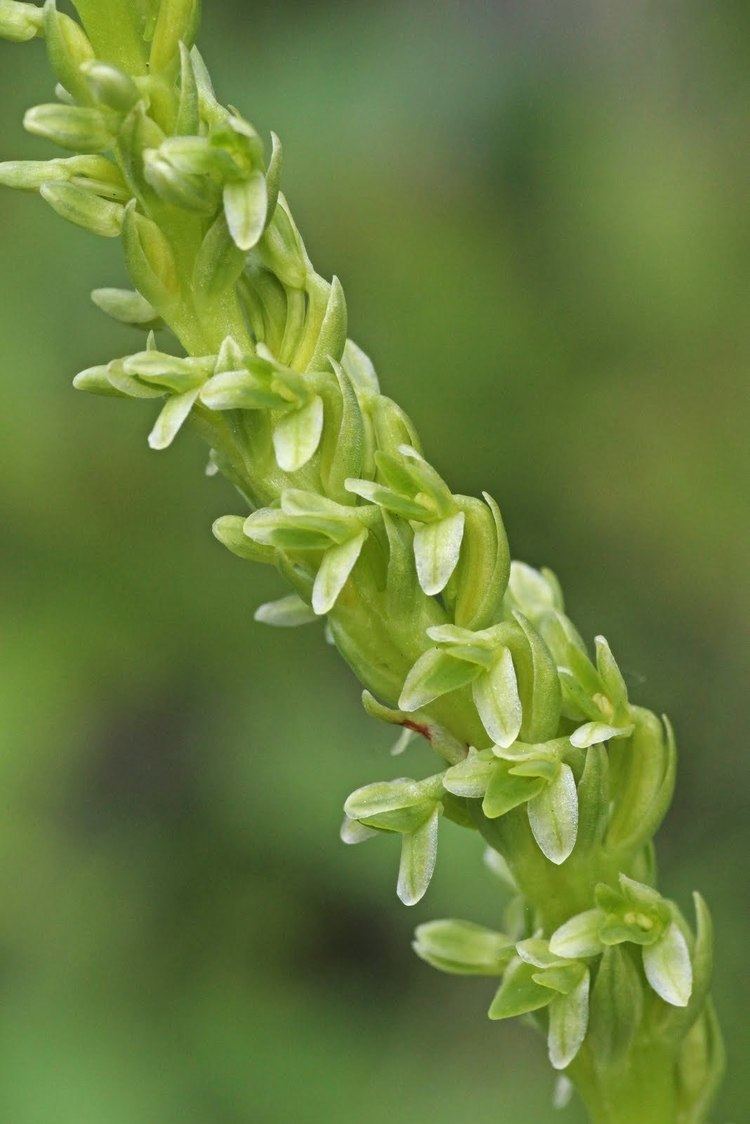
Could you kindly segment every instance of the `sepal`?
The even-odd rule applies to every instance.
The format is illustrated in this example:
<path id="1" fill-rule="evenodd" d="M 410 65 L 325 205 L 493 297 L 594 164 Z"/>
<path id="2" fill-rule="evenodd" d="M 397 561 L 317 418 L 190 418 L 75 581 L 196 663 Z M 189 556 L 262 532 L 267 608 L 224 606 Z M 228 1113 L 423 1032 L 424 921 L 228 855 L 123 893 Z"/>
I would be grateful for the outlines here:
<path id="1" fill-rule="evenodd" d="M 100 288 L 91 292 L 91 299 L 98 308 L 117 322 L 137 327 L 141 329 L 157 329 L 163 326 L 163 322 L 152 305 L 137 291 L 114 288 Z"/>
<path id="2" fill-rule="evenodd" d="M 597 1067 L 603 1068 L 620 1063 L 627 1055 L 636 1037 L 643 1017 L 644 1005 L 643 987 L 640 975 L 626 946 L 613 946 L 603 950 L 591 998 L 591 1022 L 592 1040 L 596 1045 L 594 1059 Z"/>
<path id="3" fill-rule="evenodd" d="M 525 563 L 514 560 L 510 565 L 508 585 L 506 599 L 508 608 L 520 612 L 533 623 L 537 623 L 549 613 L 556 611 L 562 612 L 564 606 L 559 584 L 550 570 L 537 570 Z"/>
<path id="4" fill-rule="evenodd" d="M 494 998 L 488 1011 L 488 1016 L 492 1021 L 515 1017 L 547 1007 L 555 997 L 552 990 L 538 982 L 535 977 L 538 973 L 537 969 L 517 956 L 510 963 L 504 974 L 503 981 Z"/>
<path id="5" fill-rule="evenodd" d="M 303 406 L 286 414 L 276 425 L 273 432 L 273 443 L 277 464 L 283 471 L 291 473 L 297 471 L 306 465 L 318 449 L 323 431 L 324 413 L 323 400 L 316 394 Z"/>
<path id="6" fill-rule="evenodd" d="M 83 370 L 77 374 L 73 380 L 73 388 L 102 396 L 115 397 L 123 397 L 123 393 L 112 384 L 108 376 L 109 370 L 108 365 L 100 365 Z"/>
<path id="7" fill-rule="evenodd" d="M 312 493 L 290 489 L 282 493 L 280 508 L 261 509 L 249 516 L 245 523 L 245 534 L 254 541 L 286 551 L 323 551 L 313 587 L 312 606 L 317 615 L 324 615 L 333 608 L 361 553 L 369 531 L 361 519 L 361 512 Z"/>
<path id="8" fill-rule="evenodd" d="M 270 564 L 275 564 L 277 560 L 277 551 L 271 547 L 258 544 L 247 537 L 244 532 L 246 517 L 237 515 L 227 515 L 219 518 L 213 523 L 212 532 L 215 538 L 233 554 L 245 560 Z"/>
<path id="9" fill-rule="evenodd" d="M 296 593 L 292 593 L 275 601 L 264 603 L 257 608 L 254 614 L 254 621 L 275 627 L 290 628 L 312 623 L 317 620 L 316 614 L 306 602 Z"/>

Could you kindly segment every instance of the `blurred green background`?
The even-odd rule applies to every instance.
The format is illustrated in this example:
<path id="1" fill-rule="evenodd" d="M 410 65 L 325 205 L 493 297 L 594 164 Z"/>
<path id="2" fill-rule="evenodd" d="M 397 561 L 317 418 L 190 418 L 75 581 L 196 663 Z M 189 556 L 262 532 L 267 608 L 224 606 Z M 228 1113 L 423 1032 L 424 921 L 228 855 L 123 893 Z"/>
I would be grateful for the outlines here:
<path id="1" fill-rule="evenodd" d="M 226 485 L 204 478 L 205 451 L 186 435 L 165 455 L 147 450 L 150 408 L 74 395 L 69 385 L 75 370 L 135 349 L 139 339 L 105 320 L 87 300 L 92 286 L 124 283 L 118 248 L 65 225 L 38 201 L 6 192 L 1 198 L 0 333 L 4 379 L 0 489 L 2 673 L 0 677 L 0 1119 L 11 1124 L 303 1124 L 581 1121 L 576 1105 L 555 1114 L 542 1046 L 527 1030 L 484 1020 L 492 983 L 437 977 L 408 948 L 414 923 L 447 913 L 496 923 L 501 899 L 475 840 L 446 825 L 437 876 L 425 901 L 409 912 L 395 901 L 395 847 L 343 848 L 337 835 L 343 798 L 357 785 L 405 771 L 388 757 L 389 733 L 363 716 L 357 686 L 315 628 L 283 634 L 252 624 L 253 607 L 279 589 L 271 577 L 225 554 L 208 533 L 212 517 L 241 508 Z M 355 337 L 374 357 L 386 387 L 418 421 L 427 449 L 458 491 L 491 490 L 501 502 L 516 557 L 555 568 L 582 632 L 607 634 L 639 700 L 673 716 L 681 748 L 680 786 L 660 842 L 663 886 L 685 906 L 694 885 L 706 892 L 718 927 L 717 999 L 730 1051 L 730 1073 L 715 1120 L 746 1120 L 750 1093 L 747 971 L 747 655 L 746 510 L 750 344 L 750 7 L 737 2 L 388 3 L 271 4 L 207 1 L 203 45 L 223 97 L 285 140 L 287 192 L 318 269 L 342 276 Z M 46 146 L 21 135 L 22 110 L 49 97 L 51 83 L 40 48 L 1 46 L 0 158 L 46 154 Z M 417 748 L 410 768 L 427 771 L 428 758 Z"/>

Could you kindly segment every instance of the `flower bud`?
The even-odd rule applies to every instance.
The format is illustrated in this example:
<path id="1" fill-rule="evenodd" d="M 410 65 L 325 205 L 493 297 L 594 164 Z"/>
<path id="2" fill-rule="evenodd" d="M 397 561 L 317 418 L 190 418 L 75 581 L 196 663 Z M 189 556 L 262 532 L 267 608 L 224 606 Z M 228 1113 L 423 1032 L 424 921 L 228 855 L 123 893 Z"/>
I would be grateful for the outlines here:
<path id="1" fill-rule="evenodd" d="M 329 357 L 337 361 L 341 360 L 346 342 L 347 322 L 347 313 L 345 297 L 339 280 L 335 276 L 330 285 L 314 274 L 308 281 L 308 307 L 303 330 L 293 360 L 293 365 L 300 370 L 325 370 L 329 368 Z"/>
<path id="2" fill-rule="evenodd" d="M 193 284 L 196 291 L 208 300 L 215 299 L 235 285 L 242 273 L 246 258 L 246 254 L 238 248 L 230 234 L 225 215 L 222 211 L 209 228 L 197 253 L 193 273 Z M 261 333 L 258 338 L 266 338 Z"/>
<path id="3" fill-rule="evenodd" d="M 487 627 L 498 619 L 508 579 L 510 558 L 508 542 L 499 508 L 491 496 L 484 492 L 484 503 L 472 497 L 456 496 L 455 502 L 466 518 L 461 552 L 450 592 L 454 603 L 454 620 L 458 626 L 473 630 Z"/>
<path id="4" fill-rule="evenodd" d="M 93 60 L 81 65 L 81 69 L 89 88 L 97 101 L 119 113 L 127 113 L 140 99 L 140 92 L 130 76 L 118 68 L 104 62 Z"/>
<path id="5" fill-rule="evenodd" d="M 46 0 L 44 7 L 44 32 L 49 60 L 54 73 L 66 91 L 78 100 L 88 104 L 93 100 L 81 67 L 95 58 L 95 52 L 85 32 L 79 23 L 65 14 L 57 11 L 55 0 Z"/>
<path id="6" fill-rule="evenodd" d="M 303 289 L 310 268 L 310 264 L 300 235 L 292 218 L 284 197 L 280 194 L 273 218 L 261 239 L 260 251 L 263 262 L 279 279 L 287 287 L 293 289 Z"/>
<path id="7" fill-rule="evenodd" d="M 388 455 L 395 455 L 402 445 L 407 444 L 416 449 L 420 448 L 419 438 L 414 424 L 397 403 L 384 395 L 378 395 L 372 404 L 371 415 L 375 437 L 378 449 Z"/>
<path id="8" fill-rule="evenodd" d="M 365 436 L 365 424 L 359 401 L 350 380 L 338 363 L 334 359 L 333 366 L 338 388 L 327 394 L 325 423 L 320 452 L 320 474 L 326 492 L 343 504 L 354 506 L 356 500 L 345 485 L 349 477 L 362 471 Z"/>
<path id="9" fill-rule="evenodd" d="M 266 173 L 266 177 L 268 197 L 268 207 L 267 222 L 270 222 L 274 215 L 279 195 L 283 153 L 282 145 L 278 136 L 272 130 L 271 137 L 272 150 Z"/>
<path id="10" fill-rule="evenodd" d="M 129 183 L 133 189 L 132 193 L 142 202 L 158 201 L 158 197 L 144 176 L 144 152 L 150 148 L 158 148 L 164 140 L 164 133 L 152 118 L 146 113 L 144 103 L 139 101 L 120 123 L 117 138 L 116 153 Z"/>
<path id="11" fill-rule="evenodd" d="M 182 171 L 171 162 L 162 148 L 156 149 L 146 149 L 143 154 L 145 179 L 162 199 L 181 208 L 202 213 L 212 213 L 218 204 L 218 189 L 207 177 Z"/>
<path id="12" fill-rule="evenodd" d="M 613 794 L 615 801 L 607 834 L 607 846 L 634 852 L 653 836 L 667 811 L 673 794 L 676 770 L 676 749 L 671 727 L 662 725 L 656 716 L 640 708 L 633 708 L 636 722 L 633 736 L 626 742 L 617 742 L 610 746 L 614 767 L 618 772 L 618 782 Z"/>
<path id="13" fill-rule="evenodd" d="M 40 193 L 47 203 L 63 218 L 102 237 L 118 237 L 122 231 L 124 216 L 124 209 L 122 205 L 105 200 L 93 193 L 69 183 L 52 182 L 43 184 L 40 189 Z"/>
<path id="14" fill-rule="evenodd" d="M 104 157 L 93 155 L 83 155 L 66 158 L 60 158 L 47 161 L 10 161 L 0 164 L 0 185 L 23 190 L 38 191 L 43 183 L 62 182 L 72 182 L 81 187 L 88 187 L 97 194 L 105 194 L 122 202 L 127 190 L 117 167 Z"/>
<path id="15" fill-rule="evenodd" d="M 450 919 L 429 922 L 416 927 L 413 947 L 416 954 L 427 963 L 439 970 L 453 974 L 489 976 L 500 976 L 514 953 L 514 942 L 506 935 L 470 922 Z"/>
<path id="16" fill-rule="evenodd" d="M 105 117 L 96 109 L 51 103 L 34 107 L 28 110 L 24 119 L 24 127 L 32 134 L 51 141 L 61 147 L 77 151 L 96 153 L 111 147 L 114 138 L 108 127 Z"/>
<path id="17" fill-rule="evenodd" d="M 189 48 L 192 43 L 196 33 L 200 16 L 200 0 L 161 0 L 150 51 L 150 71 L 155 74 L 167 74 L 177 66 L 179 55 L 179 45 L 182 40 Z"/>
<path id="18" fill-rule="evenodd" d="M 15 0 L 0 0 L 0 39 L 4 39 L 14 42 L 23 42 L 28 41 L 41 34 L 43 23 L 43 13 L 41 9 L 30 3 L 22 3 Z"/>
<path id="19" fill-rule="evenodd" d="M 135 210 L 135 204 L 131 203 L 126 209 L 123 230 L 125 255 L 129 272 L 137 288 L 159 312 L 178 294 L 178 282 L 175 261 L 169 242 L 155 223 Z"/>

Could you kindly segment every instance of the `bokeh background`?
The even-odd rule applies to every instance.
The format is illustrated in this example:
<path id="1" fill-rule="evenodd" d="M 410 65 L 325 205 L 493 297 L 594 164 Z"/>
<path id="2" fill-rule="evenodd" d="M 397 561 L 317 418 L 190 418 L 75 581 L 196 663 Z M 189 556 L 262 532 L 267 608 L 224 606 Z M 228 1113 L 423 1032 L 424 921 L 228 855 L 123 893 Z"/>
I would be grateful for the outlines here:
<path id="1" fill-rule="evenodd" d="M 395 846 L 344 849 L 337 837 L 342 801 L 354 786 L 405 770 L 388 757 L 389 733 L 363 716 L 357 687 L 315 627 L 289 635 L 252 624 L 253 607 L 278 591 L 273 579 L 224 553 L 208 533 L 212 517 L 241 508 L 226 485 L 204 478 L 205 451 L 186 435 L 165 455 L 148 451 L 149 407 L 75 396 L 69 382 L 77 369 L 135 349 L 139 339 L 106 321 L 87 300 L 91 287 L 125 281 L 117 247 L 64 225 L 37 200 L 5 192 L 0 198 L 2 371 L 0 778 L 0 1119 L 15 1124 L 303 1124 L 581 1121 L 576 1105 L 555 1114 L 542 1046 L 529 1032 L 484 1020 L 492 982 L 441 978 L 413 958 L 408 942 L 414 923 L 447 913 L 495 924 L 502 900 L 475 841 L 447 825 L 436 879 L 425 901 L 409 912 L 395 901 Z M 715 1121 L 748 1119 L 747 661 L 746 509 L 750 340 L 750 8 L 744 4 L 629 0 L 495 3 L 263 4 L 207 0 L 203 46 L 223 96 L 285 141 L 287 191 L 317 266 L 344 279 L 354 336 L 375 358 L 385 385 L 418 421 L 427 449 L 458 491 L 491 490 L 501 502 L 516 556 L 556 569 L 584 634 L 607 634 L 640 700 L 673 716 L 681 748 L 680 786 L 659 845 L 663 885 L 687 907 L 692 886 L 705 890 L 719 929 L 716 993 L 732 1067 Z M 21 135 L 25 106 L 50 98 L 42 49 L 1 45 L 0 158 L 45 154 L 45 146 Z M 410 768 L 429 767 L 418 749 Z"/>

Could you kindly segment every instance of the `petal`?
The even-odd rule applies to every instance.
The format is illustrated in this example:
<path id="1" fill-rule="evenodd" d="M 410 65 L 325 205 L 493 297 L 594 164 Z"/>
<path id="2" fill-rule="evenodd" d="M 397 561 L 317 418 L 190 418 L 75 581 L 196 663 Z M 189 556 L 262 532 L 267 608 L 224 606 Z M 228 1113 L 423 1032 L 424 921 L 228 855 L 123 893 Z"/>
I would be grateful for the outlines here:
<path id="1" fill-rule="evenodd" d="M 318 616 L 330 612 L 350 575 L 360 555 L 368 533 L 364 528 L 360 533 L 342 544 L 329 548 L 325 553 L 317 574 L 313 588 L 312 605 L 314 611 Z"/>
<path id="2" fill-rule="evenodd" d="M 307 464 L 318 448 L 323 428 L 324 417 L 323 400 L 316 395 L 307 405 L 284 416 L 277 424 L 273 433 L 273 442 L 277 463 L 284 472 L 295 472 Z"/>
<path id="3" fill-rule="evenodd" d="M 438 594 L 443 590 L 453 573 L 458 562 L 465 525 L 465 516 L 463 512 L 457 512 L 436 522 L 424 524 L 414 532 L 414 554 L 419 583 L 424 592 L 430 596 Z"/>
<path id="4" fill-rule="evenodd" d="M 261 172 L 255 171 L 247 180 L 225 184 L 223 196 L 224 208 L 228 226 L 233 239 L 238 248 L 244 251 L 250 251 L 256 244 L 260 238 L 265 225 L 268 204 L 266 180 Z"/>
<path id="5" fill-rule="evenodd" d="M 403 837 L 397 889 L 398 898 L 407 906 L 415 905 L 424 895 L 430 883 L 436 865 L 439 819 L 442 808 L 438 805 L 424 824 L 415 831 Z"/>
<path id="6" fill-rule="evenodd" d="M 590 976 L 587 970 L 578 985 L 568 994 L 554 999 L 549 1008 L 548 1048 L 551 1065 L 558 1070 L 565 1069 L 576 1056 L 584 1040 L 588 1025 Z"/>
<path id="7" fill-rule="evenodd" d="M 500 657 L 491 668 L 484 672 L 475 680 L 473 690 L 474 701 L 485 729 L 494 742 L 505 748 L 511 745 L 516 739 L 521 728 L 522 716 L 522 709 L 517 680 L 512 658 L 508 649 L 503 649 Z"/>
<path id="8" fill-rule="evenodd" d="M 655 944 L 642 948 L 644 970 L 649 983 L 655 992 L 666 1002 L 674 1006 L 683 1007 L 687 1006 L 692 990 L 692 968 L 689 951 L 685 938 L 675 922 L 671 922 L 664 934 Z"/>
<path id="9" fill-rule="evenodd" d="M 572 771 L 568 765 L 563 764 L 556 779 L 545 787 L 528 805 L 528 817 L 532 832 L 543 854 L 553 863 L 560 865 L 568 858 L 575 845 L 578 823 L 578 800 L 576 784 Z"/>
<path id="10" fill-rule="evenodd" d="M 162 450 L 168 447 L 172 442 L 189 415 L 199 393 L 198 389 L 194 389 L 181 394 L 172 396 L 167 401 L 159 415 L 148 439 L 149 446 L 155 450 Z"/>
<path id="11" fill-rule="evenodd" d="M 557 929 L 550 938 L 550 949 L 555 956 L 572 959 L 585 958 L 598 955 L 603 947 L 598 935 L 599 926 L 603 917 L 599 909 L 591 909 L 575 915 Z"/>

